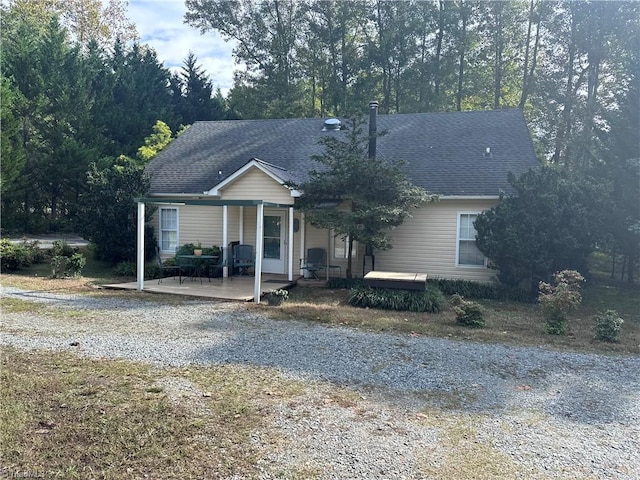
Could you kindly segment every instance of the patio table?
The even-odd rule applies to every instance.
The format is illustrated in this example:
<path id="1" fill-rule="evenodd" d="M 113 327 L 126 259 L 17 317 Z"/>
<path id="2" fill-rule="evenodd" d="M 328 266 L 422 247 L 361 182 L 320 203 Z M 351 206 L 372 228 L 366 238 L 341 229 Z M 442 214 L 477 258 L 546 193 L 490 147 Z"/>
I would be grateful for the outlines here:
<path id="1" fill-rule="evenodd" d="M 188 278 L 194 279 L 199 278 L 202 283 L 203 270 L 206 270 L 207 277 L 210 282 L 209 265 L 219 259 L 219 255 L 195 255 L 178 255 L 178 263 L 182 268 L 187 267 L 191 269 L 188 275 L 182 279 L 182 283 Z"/>

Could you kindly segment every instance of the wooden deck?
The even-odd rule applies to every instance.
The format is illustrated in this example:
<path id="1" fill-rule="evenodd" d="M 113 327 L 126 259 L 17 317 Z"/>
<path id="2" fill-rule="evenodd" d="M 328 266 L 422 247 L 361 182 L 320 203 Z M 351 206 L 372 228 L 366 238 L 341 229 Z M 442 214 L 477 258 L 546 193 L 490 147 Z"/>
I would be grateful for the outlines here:
<path id="1" fill-rule="evenodd" d="M 244 276 L 240 277 L 235 276 L 224 279 L 220 278 L 202 279 L 202 285 L 198 279 L 186 279 L 181 284 L 177 278 L 169 277 L 162 279 L 162 283 L 158 283 L 158 279 L 145 281 L 143 291 L 154 293 L 160 293 L 181 295 L 214 299 L 245 301 L 253 300 L 254 294 L 254 277 Z M 286 275 L 263 274 L 261 288 L 263 294 L 274 289 L 287 288 L 296 284 L 297 279 L 289 282 Z M 137 290 L 137 282 L 127 282 L 127 283 L 103 285 L 103 288 L 131 290 Z"/>

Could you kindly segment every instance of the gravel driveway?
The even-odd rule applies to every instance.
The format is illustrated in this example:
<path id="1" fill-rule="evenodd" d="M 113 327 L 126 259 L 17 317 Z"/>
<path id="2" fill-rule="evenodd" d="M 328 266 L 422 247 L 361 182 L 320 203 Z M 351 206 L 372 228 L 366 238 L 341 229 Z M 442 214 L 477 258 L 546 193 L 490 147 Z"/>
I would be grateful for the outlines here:
<path id="1" fill-rule="evenodd" d="M 640 357 L 555 352 L 542 348 L 512 347 L 358 331 L 293 321 L 273 321 L 247 310 L 243 304 L 188 301 L 178 306 L 121 297 L 99 298 L 2 288 L 1 295 L 45 304 L 51 308 L 88 311 L 88 317 L 55 318 L 28 314 L 3 314 L 0 343 L 26 349 L 39 348 L 78 351 L 90 356 L 133 359 L 163 366 L 222 363 L 249 364 L 275 368 L 287 376 L 306 381 L 311 385 L 307 401 L 279 406 L 274 418 L 283 435 L 291 440 L 291 447 L 263 459 L 265 473 L 274 465 L 307 466 L 324 478 L 346 479 L 399 478 L 448 478 L 446 469 L 456 448 L 467 449 L 473 455 L 495 457 L 504 468 L 479 478 L 593 478 L 640 479 Z M 324 383 L 357 390 L 359 399 L 356 406 L 341 406 L 322 401 Z M 452 431 L 464 433 L 454 440 Z M 478 478 L 478 473 L 463 478 Z"/>

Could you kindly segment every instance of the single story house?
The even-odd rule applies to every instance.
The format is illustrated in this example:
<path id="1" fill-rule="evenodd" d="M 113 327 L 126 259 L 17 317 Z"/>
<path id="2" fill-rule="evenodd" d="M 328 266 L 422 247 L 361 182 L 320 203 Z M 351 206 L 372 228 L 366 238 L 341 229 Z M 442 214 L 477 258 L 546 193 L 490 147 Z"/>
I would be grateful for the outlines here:
<path id="1" fill-rule="evenodd" d="M 325 248 L 330 265 L 340 266 L 344 275 L 347 260 L 346 239 L 306 223 L 302 213 L 295 209 L 296 201 L 304 193 L 288 187 L 291 181 L 302 183 L 311 169 L 319 166 L 310 157 L 324 150 L 318 139 L 327 135 L 344 136 L 337 119 L 299 118 L 285 119 L 211 121 L 196 122 L 148 164 L 147 170 L 151 183 L 150 195 L 138 203 L 139 217 L 144 218 L 144 205 L 152 203 L 158 207 L 152 221 L 163 257 L 173 255 L 178 245 L 200 242 L 204 246 L 226 246 L 233 242 L 252 244 L 256 251 L 256 272 L 287 274 L 290 280 L 300 275 L 299 262 L 311 247 Z M 496 205 L 501 192 L 511 192 L 507 177 L 509 172 L 519 175 L 539 165 L 522 111 L 518 109 L 435 113 L 376 115 L 377 104 L 372 101 L 370 123 L 387 133 L 377 139 L 376 157 L 403 160 L 412 183 L 440 196 L 439 200 L 412 213 L 412 217 L 392 231 L 393 245 L 392 250 L 375 252 L 375 270 L 426 274 L 431 277 L 490 282 L 495 274 L 475 245 L 474 221 L 477 214 Z M 354 275 L 372 269 L 364 245 L 356 245 L 353 256 Z M 143 237 L 139 220 L 138 261 L 142 266 Z M 259 279 L 256 279 L 256 301 L 260 293 Z M 142 288 L 141 267 L 137 284 Z"/>

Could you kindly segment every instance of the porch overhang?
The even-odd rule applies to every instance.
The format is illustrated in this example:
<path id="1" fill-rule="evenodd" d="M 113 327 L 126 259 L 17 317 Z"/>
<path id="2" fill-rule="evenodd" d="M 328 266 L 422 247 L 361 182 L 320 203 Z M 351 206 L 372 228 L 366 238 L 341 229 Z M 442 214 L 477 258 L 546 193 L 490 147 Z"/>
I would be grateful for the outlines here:
<path id="1" fill-rule="evenodd" d="M 227 207 L 232 206 L 256 206 L 256 249 L 254 295 L 254 302 L 259 303 L 261 294 L 262 266 L 263 247 L 262 243 L 263 235 L 264 207 L 289 209 L 289 244 L 293 246 L 293 222 L 294 208 L 293 204 L 285 204 L 260 200 L 233 200 L 211 199 L 199 197 L 193 198 L 179 197 L 158 197 L 140 197 L 133 200 L 137 203 L 138 216 L 137 221 L 137 289 L 141 291 L 144 289 L 144 228 L 145 208 L 146 204 L 160 204 L 212 206 L 221 206 L 224 210 L 224 236 L 226 240 L 227 222 Z M 289 248 L 289 265 L 288 280 L 293 281 L 293 253 Z"/>
<path id="2" fill-rule="evenodd" d="M 293 204 L 285 204 L 272 202 L 261 200 L 226 200 L 218 199 L 196 198 L 183 198 L 161 197 L 145 197 L 133 199 L 136 203 L 151 204 L 166 204 L 189 205 L 214 206 L 253 206 L 262 205 L 266 207 L 279 208 L 290 208 Z"/>

